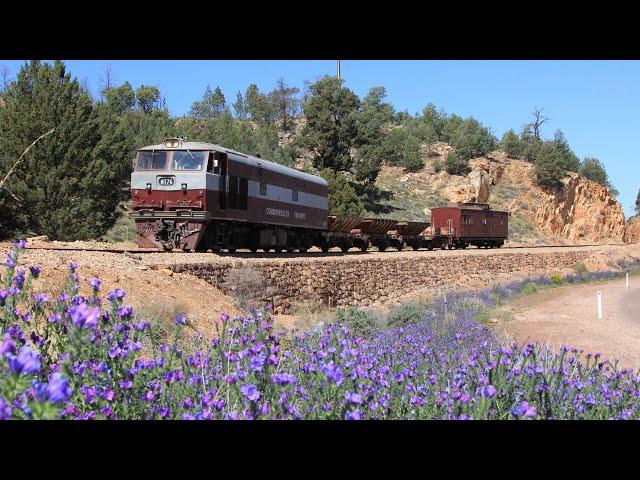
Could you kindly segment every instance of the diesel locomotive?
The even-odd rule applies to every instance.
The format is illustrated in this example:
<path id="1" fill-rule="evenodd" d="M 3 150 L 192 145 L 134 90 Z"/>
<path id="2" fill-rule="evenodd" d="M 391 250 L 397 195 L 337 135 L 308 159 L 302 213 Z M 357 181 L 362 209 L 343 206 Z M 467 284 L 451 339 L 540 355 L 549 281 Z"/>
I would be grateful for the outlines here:
<path id="1" fill-rule="evenodd" d="M 305 251 L 314 246 L 325 252 L 336 246 L 345 252 L 354 247 L 364 251 L 373 246 L 382 251 L 389 247 L 401 250 L 407 245 L 416 250 L 422 248 L 466 248 L 469 244 L 490 248 L 501 246 L 507 237 L 507 213 L 492 211 L 488 205 L 468 204 L 454 204 L 432 211 L 434 226 L 427 222 L 407 222 L 391 220 L 328 216 L 328 184 L 323 178 L 210 143 L 188 142 L 181 138 L 167 138 L 160 144 L 137 149 L 131 177 L 131 213 L 135 221 L 139 247 L 145 248 L 162 248 L 167 251 L 177 248 L 186 251 L 214 251 L 243 249 L 282 252 Z"/>

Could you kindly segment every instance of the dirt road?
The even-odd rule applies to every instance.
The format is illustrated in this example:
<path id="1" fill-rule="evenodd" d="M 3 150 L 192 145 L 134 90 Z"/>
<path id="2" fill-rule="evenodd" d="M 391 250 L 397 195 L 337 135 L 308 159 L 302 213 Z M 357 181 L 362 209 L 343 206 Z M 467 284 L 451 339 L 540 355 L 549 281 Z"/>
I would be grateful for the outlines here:
<path id="1" fill-rule="evenodd" d="M 527 296 L 499 309 L 496 314 L 499 321 L 495 328 L 499 334 L 509 338 L 514 338 L 520 342 L 531 341 L 547 342 L 557 348 L 563 344 L 582 349 L 587 353 L 602 353 L 605 358 L 618 359 L 621 367 L 640 368 L 640 276 L 630 278 L 630 290 L 626 291 L 623 278 L 607 282 L 565 287 L 541 291 L 535 294 Z M 597 291 L 602 292 L 603 318 L 598 320 L 597 309 Z"/>

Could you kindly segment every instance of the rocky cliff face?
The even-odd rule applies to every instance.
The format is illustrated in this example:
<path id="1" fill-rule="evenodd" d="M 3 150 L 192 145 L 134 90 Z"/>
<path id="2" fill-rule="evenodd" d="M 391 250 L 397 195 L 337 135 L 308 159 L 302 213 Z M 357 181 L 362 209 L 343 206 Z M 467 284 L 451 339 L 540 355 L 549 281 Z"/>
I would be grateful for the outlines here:
<path id="1" fill-rule="evenodd" d="M 626 223 L 624 241 L 628 243 L 640 243 L 640 216 L 634 216 Z"/>
<path id="2" fill-rule="evenodd" d="M 596 242 L 622 242 L 625 230 L 625 218 L 621 205 L 611 194 L 607 188 L 594 182 L 589 181 L 574 173 L 570 173 L 563 181 L 564 186 L 558 193 L 551 193 L 541 192 L 541 203 L 535 214 L 535 221 L 542 228 L 548 232 L 573 242 L 585 241 Z"/>

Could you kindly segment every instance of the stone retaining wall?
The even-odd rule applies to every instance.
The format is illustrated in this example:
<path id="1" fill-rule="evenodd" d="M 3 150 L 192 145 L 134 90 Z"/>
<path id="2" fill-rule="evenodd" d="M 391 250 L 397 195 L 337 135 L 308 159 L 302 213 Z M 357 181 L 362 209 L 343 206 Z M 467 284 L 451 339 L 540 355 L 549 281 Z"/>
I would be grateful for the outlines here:
<path id="1" fill-rule="evenodd" d="M 264 300 L 273 304 L 275 313 L 287 313 L 291 311 L 292 301 L 309 299 L 332 307 L 363 306 L 385 303 L 425 288 L 454 288 L 460 284 L 460 278 L 483 279 L 489 284 L 495 283 L 495 278 L 512 274 L 537 276 L 556 272 L 582 262 L 594 252 L 591 251 L 562 251 L 547 253 L 498 253 L 491 255 L 453 255 L 404 257 L 398 258 L 365 258 L 358 256 L 344 258 L 339 261 L 333 259 L 309 262 L 302 258 L 275 262 L 248 260 L 236 260 L 228 262 L 179 264 L 170 266 L 173 271 L 193 274 L 224 291 L 224 281 L 231 268 L 244 268 L 250 264 L 261 271 L 274 295 Z"/>

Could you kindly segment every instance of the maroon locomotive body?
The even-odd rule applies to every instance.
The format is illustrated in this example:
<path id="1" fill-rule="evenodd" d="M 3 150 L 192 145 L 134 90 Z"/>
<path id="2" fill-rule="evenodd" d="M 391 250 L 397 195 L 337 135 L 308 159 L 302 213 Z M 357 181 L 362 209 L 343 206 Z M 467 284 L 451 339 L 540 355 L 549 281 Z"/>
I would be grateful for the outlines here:
<path id="1" fill-rule="evenodd" d="M 440 239 L 440 243 L 449 248 L 466 248 L 470 245 L 474 245 L 480 248 L 500 248 L 508 237 L 508 212 L 492 210 L 488 204 L 470 203 L 449 203 L 448 206 L 432 208 L 433 237 Z"/>
<path id="2" fill-rule="evenodd" d="M 302 251 L 321 243 L 321 233 L 327 226 L 328 204 L 328 185 L 323 178 L 212 144 L 186 141 L 170 137 L 163 144 L 140 148 L 137 153 L 131 178 L 133 216 L 138 234 L 138 244 L 142 247 L 180 248 L 185 250 L 218 251 L 223 248 L 233 252 L 238 248 L 273 250 L 277 251 L 298 249 Z"/>

